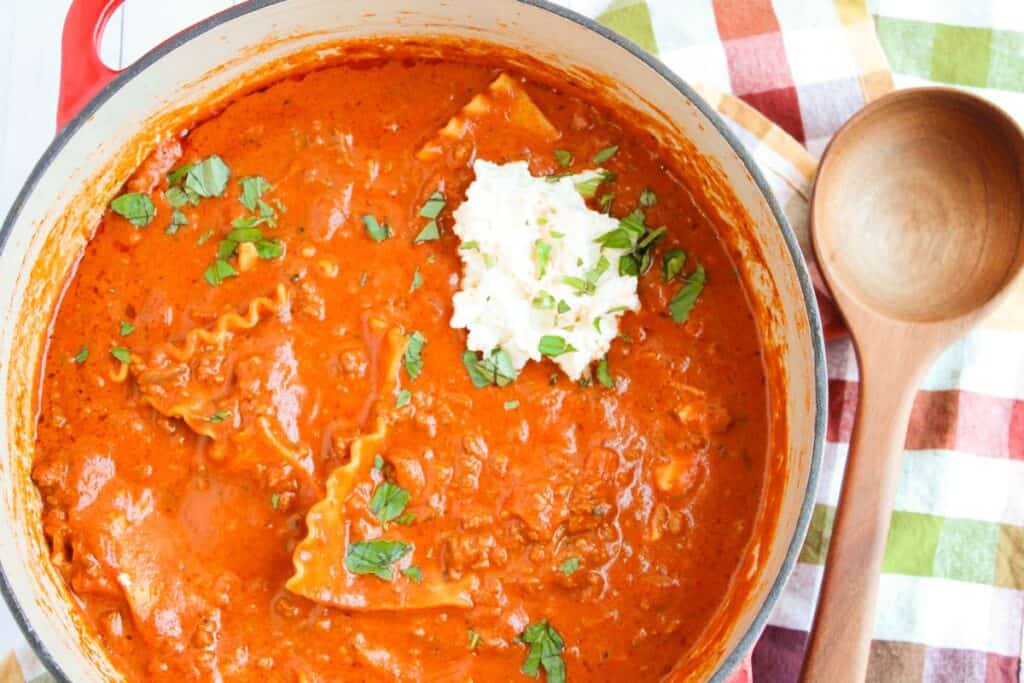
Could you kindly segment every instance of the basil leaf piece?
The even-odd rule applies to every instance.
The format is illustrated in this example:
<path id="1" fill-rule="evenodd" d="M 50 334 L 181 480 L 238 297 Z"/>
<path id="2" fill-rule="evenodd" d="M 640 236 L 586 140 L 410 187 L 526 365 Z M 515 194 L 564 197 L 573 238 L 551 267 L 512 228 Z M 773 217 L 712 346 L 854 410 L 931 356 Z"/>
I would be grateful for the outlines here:
<path id="1" fill-rule="evenodd" d="M 254 243 L 257 253 L 261 259 L 269 260 L 281 257 L 283 250 L 282 243 L 276 238 L 271 239 L 262 239 Z"/>
<path id="2" fill-rule="evenodd" d="M 110 354 L 117 360 L 122 363 L 127 364 L 131 363 L 131 358 L 129 349 L 122 347 L 114 347 L 110 349 Z"/>
<path id="3" fill-rule="evenodd" d="M 383 457 L 379 454 L 374 456 L 374 461 L 373 468 L 375 471 L 379 471 L 385 466 L 385 461 Z"/>
<path id="4" fill-rule="evenodd" d="M 191 192 L 200 197 L 209 198 L 223 195 L 230 177 L 230 169 L 218 155 L 212 155 L 198 162 L 187 172 L 184 183 L 185 190 Z"/>
<path id="5" fill-rule="evenodd" d="M 469 647 L 470 650 L 475 650 L 479 645 L 482 639 L 479 633 L 473 629 L 468 629 Z"/>
<path id="6" fill-rule="evenodd" d="M 392 581 L 394 575 L 391 565 L 408 555 L 412 550 L 412 544 L 402 541 L 378 539 L 367 541 L 357 541 L 348 546 L 344 560 L 344 565 L 350 572 L 360 575 L 371 574 L 385 581 Z"/>
<path id="7" fill-rule="evenodd" d="M 529 625 L 519 637 L 520 641 L 529 647 L 528 655 L 521 667 L 521 672 L 526 675 L 536 677 L 542 667 L 546 674 L 547 683 L 565 683 L 566 677 L 565 667 L 562 655 L 564 648 L 564 641 L 558 632 L 545 620 Z"/>
<path id="8" fill-rule="evenodd" d="M 124 337 L 129 335 L 135 330 L 135 326 L 129 322 L 122 320 L 119 324 L 119 332 L 120 336 Z"/>
<path id="9" fill-rule="evenodd" d="M 256 242 L 263 239 L 264 235 L 259 228 L 249 227 L 240 227 L 231 231 L 226 235 L 225 239 L 236 242 Z"/>
<path id="10" fill-rule="evenodd" d="M 600 196 L 599 203 L 601 211 L 605 213 L 610 213 L 611 206 L 613 201 L 615 197 L 615 193 L 607 193 Z"/>
<path id="11" fill-rule="evenodd" d="M 218 258 L 214 262 L 204 273 L 204 279 L 212 286 L 218 286 L 226 279 L 232 277 L 237 277 L 238 273 L 232 265 L 222 258 Z"/>
<path id="12" fill-rule="evenodd" d="M 553 296 L 547 292 L 542 290 L 535 296 L 531 302 L 532 307 L 542 310 L 549 310 L 555 308 L 555 300 Z"/>
<path id="13" fill-rule="evenodd" d="M 228 259 L 236 253 L 238 244 L 237 242 L 226 239 L 220 242 L 218 246 L 217 258 L 225 260 Z"/>
<path id="14" fill-rule="evenodd" d="M 518 409 L 520 405 L 520 400 L 513 400 L 507 401 L 503 404 L 504 410 L 509 411 Z"/>
<path id="15" fill-rule="evenodd" d="M 478 367 L 480 361 L 476 353 L 470 350 L 466 350 L 462 356 L 463 363 L 470 377 L 471 381 L 476 388 L 482 388 L 488 386 L 492 383 L 488 375 Z"/>
<path id="16" fill-rule="evenodd" d="M 573 288 L 577 294 L 592 294 L 594 289 L 593 284 L 586 279 L 574 276 L 562 276 L 561 282 Z"/>
<path id="17" fill-rule="evenodd" d="M 610 372 L 607 357 L 605 355 L 598 364 L 596 374 L 598 381 L 607 388 L 614 388 L 615 384 Z"/>
<path id="18" fill-rule="evenodd" d="M 123 217 L 137 227 L 145 227 L 152 221 L 156 214 L 156 208 L 148 194 L 137 192 L 122 195 L 114 199 L 111 203 L 111 208 L 114 212 Z"/>
<path id="19" fill-rule="evenodd" d="M 680 274 L 687 258 L 686 252 L 680 249 L 671 249 L 664 254 L 663 259 L 663 271 L 662 276 L 663 282 L 668 282 Z"/>
<path id="20" fill-rule="evenodd" d="M 278 509 L 280 502 L 280 493 L 274 492 L 271 496 L 270 500 L 270 504 L 273 509 Z"/>
<path id="21" fill-rule="evenodd" d="M 686 282 L 674 296 L 669 303 L 669 309 L 672 319 L 679 324 L 684 323 L 687 319 L 706 283 L 706 275 L 702 265 L 698 265 L 694 273 L 689 276 Z"/>
<path id="22" fill-rule="evenodd" d="M 176 208 L 172 210 L 171 221 L 170 225 L 165 230 L 165 234 L 172 235 L 176 234 L 182 227 L 188 224 L 187 218 L 183 212 Z"/>
<path id="23" fill-rule="evenodd" d="M 370 237 L 376 242 L 380 242 L 392 236 L 393 232 L 390 226 L 386 224 L 381 225 L 374 216 L 370 214 L 366 214 L 362 218 L 366 230 Z"/>
<path id="24" fill-rule="evenodd" d="M 422 570 L 416 565 L 411 565 L 407 568 L 402 570 L 402 574 L 411 580 L 414 584 L 419 584 L 422 582 L 423 578 Z"/>
<path id="25" fill-rule="evenodd" d="M 568 313 L 571 309 L 568 303 L 564 300 L 559 300 L 557 304 L 557 310 L 556 308 L 558 314 L 563 314 Z"/>
<path id="26" fill-rule="evenodd" d="M 244 207 L 250 211 L 256 211 L 263 193 L 270 188 L 270 184 L 261 176 L 246 176 L 239 179 L 242 190 L 240 201 Z"/>
<path id="27" fill-rule="evenodd" d="M 438 240 L 440 236 L 439 228 L 435 220 L 431 219 L 414 239 L 414 244 L 419 244 L 423 242 Z"/>
<path id="28" fill-rule="evenodd" d="M 482 388 L 492 384 L 502 387 L 506 386 L 517 378 L 517 372 L 510 356 L 502 349 L 498 348 L 493 350 L 489 358 L 480 358 L 472 351 L 468 350 L 463 354 L 462 359 L 472 382 L 476 388 Z"/>
<path id="29" fill-rule="evenodd" d="M 218 410 L 213 414 L 206 418 L 206 421 L 215 424 L 220 423 L 232 417 L 232 411 L 228 410 Z"/>
<path id="30" fill-rule="evenodd" d="M 168 184 L 173 186 L 178 184 L 194 167 L 195 163 L 188 163 L 178 168 L 173 170 L 167 174 L 167 178 Z"/>
<path id="31" fill-rule="evenodd" d="M 596 289 L 596 285 L 601 276 L 609 269 L 610 263 L 604 255 L 601 255 L 594 267 L 587 271 L 585 278 L 590 290 L 592 291 Z"/>
<path id="32" fill-rule="evenodd" d="M 426 201 L 419 211 L 419 216 L 431 219 L 436 219 L 447 203 L 445 197 L 440 191 L 435 191 Z"/>
<path id="33" fill-rule="evenodd" d="M 567 576 L 576 572 L 580 566 L 580 559 L 574 556 L 567 559 L 559 566 L 559 571 Z"/>
<path id="34" fill-rule="evenodd" d="M 410 493 L 401 487 L 385 481 L 375 491 L 370 502 L 370 510 L 377 518 L 384 525 L 396 519 L 403 513 L 410 499 Z"/>
<path id="35" fill-rule="evenodd" d="M 555 149 L 553 153 L 554 157 L 559 165 L 563 167 L 567 167 L 571 165 L 574 159 L 573 154 L 567 150 L 561 149 Z"/>
<path id="36" fill-rule="evenodd" d="M 197 241 L 197 245 L 201 246 L 207 242 L 214 234 L 214 230 L 207 230 L 198 237 Z"/>
<path id="37" fill-rule="evenodd" d="M 423 282 L 423 277 L 419 270 L 418 266 L 414 272 L 412 280 L 409 291 L 410 293 L 415 292 L 418 288 L 422 286 Z"/>
<path id="38" fill-rule="evenodd" d="M 79 365 L 83 364 L 88 358 L 89 354 L 89 350 L 87 346 L 83 345 L 76 355 L 70 360 Z"/>
<path id="39" fill-rule="evenodd" d="M 412 523 L 415 519 L 416 515 L 412 512 L 405 512 L 394 520 L 394 523 L 400 525 L 408 525 Z"/>
<path id="40" fill-rule="evenodd" d="M 577 350 L 562 337 L 554 335 L 545 335 L 541 337 L 538 346 L 538 351 L 543 355 L 553 358 Z"/>
<path id="41" fill-rule="evenodd" d="M 654 191 L 649 188 L 645 188 L 640 192 L 639 202 L 642 207 L 649 208 L 653 206 L 657 203 L 657 197 Z"/>
<path id="42" fill-rule="evenodd" d="M 426 339 L 419 331 L 415 331 L 407 336 L 407 341 L 403 357 L 403 363 L 406 370 L 411 379 L 414 380 L 421 374 L 423 366 L 422 353 L 424 347 L 426 343 Z"/>
<path id="43" fill-rule="evenodd" d="M 180 208 L 189 203 L 189 198 L 186 192 L 179 187 L 173 185 L 164 192 L 165 199 L 172 208 Z"/>
<path id="44" fill-rule="evenodd" d="M 404 407 L 410 403 L 412 395 L 411 391 L 407 389 L 403 389 L 399 391 L 396 400 L 395 407 L 400 409 Z"/>
<path id="45" fill-rule="evenodd" d="M 620 258 L 619 265 L 619 274 L 625 276 L 632 276 L 636 277 L 640 275 L 640 260 L 632 254 L 625 254 Z"/>
<path id="46" fill-rule="evenodd" d="M 546 273 L 547 267 L 549 263 L 551 255 L 551 245 L 543 240 L 535 240 L 533 247 L 533 254 L 537 272 L 536 278 L 539 280 L 543 278 Z"/>
<path id="47" fill-rule="evenodd" d="M 619 149 L 618 145 L 613 145 L 600 149 L 592 158 L 592 163 L 597 164 L 601 164 L 615 156 Z"/>
<path id="48" fill-rule="evenodd" d="M 232 227 L 245 229 L 254 227 L 265 223 L 269 223 L 270 221 L 269 217 L 259 216 L 248 216 L 235 219 L 231 222 Z"/>

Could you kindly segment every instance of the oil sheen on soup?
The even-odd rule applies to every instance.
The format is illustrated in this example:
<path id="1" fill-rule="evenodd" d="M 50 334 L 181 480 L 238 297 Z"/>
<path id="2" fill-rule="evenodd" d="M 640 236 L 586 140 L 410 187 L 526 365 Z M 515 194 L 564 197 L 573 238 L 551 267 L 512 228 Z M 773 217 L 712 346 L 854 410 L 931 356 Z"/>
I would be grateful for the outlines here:
<path id="1" fill-rule="evenodd" d="M 754 534 L 768 451 L 767 391 L 761 344 L 742 280 L 713 220 L 699 210 L 688 188 L 697 186 L 620 105 L 493 56 L 425 55 L 406 45 L 374 58 L 349 58 L 246 94 L 162 144 L 129 179 L 86 246 L 55 316 L 43 370 L 34 479 L 44 499 L 43 522 L 54 561 L 91 628 L 129 680 L 444 681 L 653 681 L 684 661 L 720 608 Z M 511 221 L 524 188 L 574 204 L 577 217 L 613 230 L 575 245 L 600 260 L 584 272 L 559 276 L 549 300 L 535 292 L 529 306 L 551 316 L 537 349 L 469 348 L 473 328 L 453 325 L 454 301 L 475 257 L 481 286 L 519 251 L 537 273 L 558 262 L 559 221 L 531 226 L 549 237 L 519 248 Z M 474 203 L 478 235 L 508 239 L 509 249 L 491 255 L 458 234 L 483 167 L 520 177 L 522 188 L 495 184 Z M 590 305 L 616 277 L 636 302 L 581 321 L 571 311 Z M 516 305 L 517 288 L 500 285 L 475 303 L 477 315 L 498 321 Z M 595 355 L 570 373 L 567 361 L 584 348 L 571 339 L 594 341 Z M 532 312 L 506 334 L 535 341 Z"/>

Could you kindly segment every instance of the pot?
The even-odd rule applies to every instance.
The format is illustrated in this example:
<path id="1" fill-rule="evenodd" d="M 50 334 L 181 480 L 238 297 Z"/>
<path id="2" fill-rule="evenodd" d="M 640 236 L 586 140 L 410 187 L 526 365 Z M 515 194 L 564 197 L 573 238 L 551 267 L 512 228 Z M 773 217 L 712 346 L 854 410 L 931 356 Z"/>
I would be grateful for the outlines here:
<path id="1" fill-rule="evenodd" d="M 0 261 L 0 391 L 6 399 L 0 420 L 0 526 L 0 566 L 4 596 L 37 653 L 58 679 L 86 682 L 120 678 L 100 644 L 84 627 L 62 578 L 50 562 L 42 530 L 39 494 L 31 480 L 39 367 L 50 319 L 67 277 L 107 203 L 135 167 L 168 132 L 247 85 L 287 71 L 298 60 L 326 54 L 341 40 L 378 36 L 425 37 L 447 36 L 489 43 L 539 59 L 606 91 L 655 123 L 657 137 L 704 170 L 706 199 L 727 219 L 767 349 L 767 371 L 783 389 L 772 396 L 773 428 L 778 446 L 766 474 L 762 511 L 768 516 L 727 599 L 730 617 L 710 626 L 706 639 L 691 652 L 686 670 L 698 677 L 722 681 L 754 644 L 797 558 L 810 518 L 825 429 L 826 387 L 823 341 L 814 293 L 796 238 L 756 166 L 719 117 L 688 85 L 635 45 L 586 18 L 541 0 L 447 0 L 383 0 L 339 3 L 334 0 L 254 0 L 225 11 L 177 35 L 117 75 L 102 65 L 94 49 L 104 23 L 121 0 L 75 0 L 65 30 L 60 121 L 66 124 L 31 173 L 2 226 Z"/>

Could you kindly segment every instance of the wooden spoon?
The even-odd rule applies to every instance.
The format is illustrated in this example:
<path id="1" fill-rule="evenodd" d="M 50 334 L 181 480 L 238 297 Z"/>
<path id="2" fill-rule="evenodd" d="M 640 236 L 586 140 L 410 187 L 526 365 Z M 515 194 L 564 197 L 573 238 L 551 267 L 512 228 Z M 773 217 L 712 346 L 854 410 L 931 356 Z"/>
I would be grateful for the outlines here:
<path id="1" fill-rule="evenodd" d="M 1008 115 L 982 99 L 950 88 L 923 88 L 896 92 L 865 107 L 840 130 L 825 152 L 812 195 L 811 226 L 814 248 L 822 273 L 850 329 L 860 367 L 859 405 L 816 613 L 801 680 L 825 683 L 862 682 L 866 675 L 880 573 L 911 408 L 918 383 L 937 355 L 994 307 L 1020 275 L 1024 261 L 1024 134 Z"/>

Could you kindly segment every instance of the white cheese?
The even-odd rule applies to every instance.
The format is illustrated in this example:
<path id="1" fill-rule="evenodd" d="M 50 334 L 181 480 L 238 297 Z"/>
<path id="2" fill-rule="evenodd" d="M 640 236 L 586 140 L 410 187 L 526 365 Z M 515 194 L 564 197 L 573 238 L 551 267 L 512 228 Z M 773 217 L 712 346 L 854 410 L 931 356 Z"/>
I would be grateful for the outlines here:
<path id="1" fill-rule="evenodd" d="M 603 247 L 595 240 L 618 226 L 618 220 L 588 208 L 574 184 L 597 177 L 598 170 L 552 180 L 530 175 L 526 161 L 500 165 L 479 159 L 473 164 L 476 177 L 468 189 L 466 199 L 454 212 L 456 234 L 462 241 L 459 252 L 464 265 L 459 291 L 453 296 L 454 310 L 451 327 L 468 329 L 468 348 L 486 354 L 499 347 L 508 353 L 518 372 L 529 360 L 541 360 L 540 343 L 544 336 L 559 337 L 574 349 L 551 359 L 572 379 L 579 379 L 588 366 L 605 355 L 618 332 L 619 317 L 626 310 L 638 310 L 637 277 L 619 275 L 619 259 L 625 250 Z M 550 250 L 546 267 L 542 267 L 544 249 Z M 580 291 L 579 283 L 589 280 L 587 290 Z"/>

